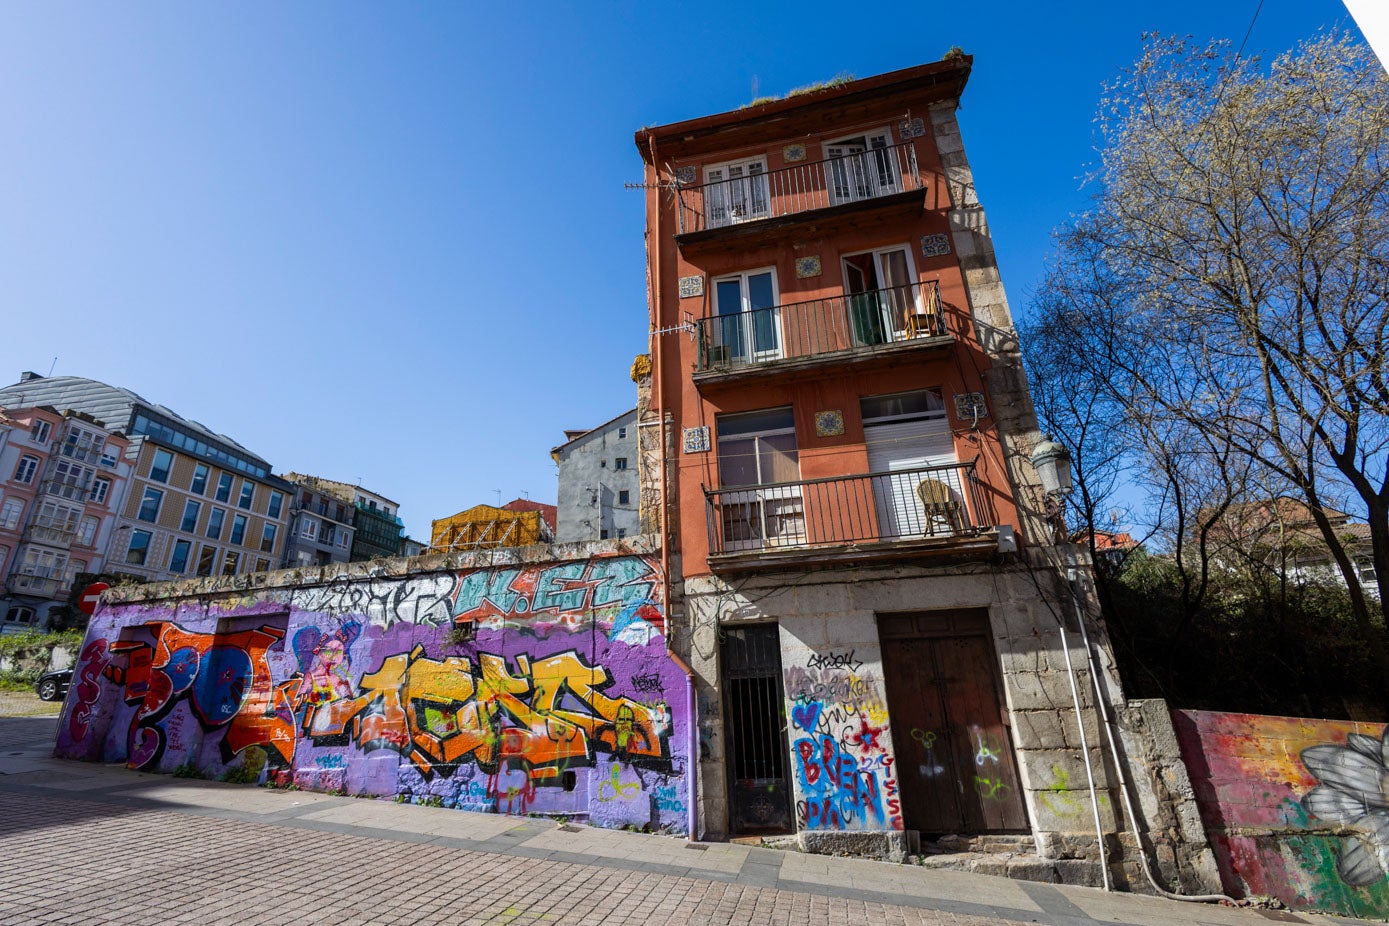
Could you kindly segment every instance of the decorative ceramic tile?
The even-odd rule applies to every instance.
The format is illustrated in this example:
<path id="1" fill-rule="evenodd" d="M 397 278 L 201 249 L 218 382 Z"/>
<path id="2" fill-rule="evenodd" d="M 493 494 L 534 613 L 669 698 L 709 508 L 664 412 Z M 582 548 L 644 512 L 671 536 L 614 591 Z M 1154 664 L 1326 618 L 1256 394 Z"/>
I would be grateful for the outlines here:
<path id="1" fill-rule="evenodd" d="M 797 257 L 795 266 L 797 278 L 802 279 L 817 277 L 821 275 L 822 271 L 822 265 L 820 256 L 811 255 L 813 256 Z"/>
<path id="2" fill-rule="evenodd" d="M 784 145 L 783 152 L 783 159 L 787 162 L 797 162 L 805 160 L 807 154 L 805 145 L 800 144 Z"/>
<path id="3" fill-rule="evenodd" d="M 675 169 L 675 178 L 678 183 L 685 184 L 695 184 L 697 177 L 697 168 L 692 165 L 687 166 L 682 166 Z"/>
<path id="4" fill-rule="evenodd" d="M 845 430 L 842 410 L 827 410 L 815 412 L 815 424 L 817 436 L 821 437 L 840 436 L 844 434 Z"/>
<path id="5" fill-rule="evenodd" d="M 960 393 L 954 396 L 956 411 L 956 417 L 962 421 L 972 421 L 988 417 L 987 405 L 983 394 L 978 392 Z"/>
<path id="6" fill-rule="evenodd" d="M 900 122 L 898 127 L 900 136 L 903 140 L 907 140 L 924 136 L 926 132 L 922 118 L 914 118 L 909 120 L 904 120 Z"/>
<path id="7" fill-rule="evenodd" d="M 949 236 L 945 234 L 934 234 L 921 237 L 921 244 L 923 257 L 932 257 L 949 255 L 951 251 Z"/>
<path id="8" fill-rule="evenodd" d="M 710 451 L 710 432 L 708 426 L 689 427 L 683 430 L 683 447 L 684 453 L 701 453 Z"/>
<path id="9" fill-rule="evenodd" d="M 679 294 L 680 298 L 690 298 L 702 296 L 704 293 L 704 279 L 702 275 L 694 275 L 690 276 L 684 276 L 679 278 Z"/>

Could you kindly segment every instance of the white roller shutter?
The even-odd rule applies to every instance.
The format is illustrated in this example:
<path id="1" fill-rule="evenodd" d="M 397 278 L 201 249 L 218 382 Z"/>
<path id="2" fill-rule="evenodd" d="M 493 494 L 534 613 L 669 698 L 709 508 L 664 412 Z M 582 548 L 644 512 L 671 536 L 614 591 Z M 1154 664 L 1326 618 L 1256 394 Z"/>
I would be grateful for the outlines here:
<path id="1" fill-rule="evenodd" d="M 876 424 L 865 424 L 865 438 L 870 471 L 874 473 L 891 473 L 957 462 L 953 441 L 946 416 Z M 880 539 L 912 538 L 940 532 L 940 525 L 927 525 L 925 514 L 916 491 L 923 475 L 905 472 L 898 476 L 879 477 L 873 480 Z M 958 475 L 951 470 L 935 476 L 950 485 L 958 492 Z"/>

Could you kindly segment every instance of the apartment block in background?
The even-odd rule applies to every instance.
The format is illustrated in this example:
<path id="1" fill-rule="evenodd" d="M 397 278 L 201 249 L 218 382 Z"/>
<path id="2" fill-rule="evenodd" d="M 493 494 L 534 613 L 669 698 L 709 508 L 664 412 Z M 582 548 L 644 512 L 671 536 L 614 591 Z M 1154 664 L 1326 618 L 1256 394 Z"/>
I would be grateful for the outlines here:
<path id="1" fill-rule="evenodd" d="M 320 493 L 353 505 L 352 521 L 353 531 L 349 561 L 358 561 L 384 557 L 402 556 L 404 548 L 404 523 L 398 516 L 398 503 L 358 485 L 290 472 L 287 477 Z"/>
<path id="2" fill-rule="evenodd" d="M 51 406 L 0 409 L 0 574 L 4 583 L 0 596 L 0 632 L 45 627 L 52 607 L 66 601 L 76 574 L 101 571 L 106 564 L 105 552 L 116 529 L 117 516 L 129 488 L 132 467 L 125 455 L 130 442 L 120 433 L 106 428 L 92 416 L 70 409 L 60 411 Z"/>
<path id="3" fill-rule="evenodd" d="M 1030 453 L 1040 440 L 1009 311 L 955 115 L 973 60 L 963 56 L 642 131 L 634 139 L 645 165 L 652 344 L 652 421 L 667 423 L 664 508 L 672 557 L 671 642 L 696 673 L 701 707 L 700 836 L 795 834 L 807 850 L 902 856 L 921 840 L 949 835 L 1023 854 L 1066 849 L 1093 877 L 1102 851 L 1088 809 L 1087 765 L 1097 778 L 1105 832 L 1114 832 L 1117 796 L 1100 755 L 1078 750 L 1056 614 L 1072 612 L 1070 593 Z M 1094 699 L 1082 692 L 1084 724 L 1098 730 Z"/>
<path id="4" fill-rule="evenodd" d="M 350 562 L 355 532 L 354 524 L 356 508 L 352 502 L 318 488 L 316 478 L 287 472 L 283 477 L 293 487 L 289 531 L 282 565 L 287 568 L 299 566 L 316 566 Z"/>
<path id="5" fill-rule="evenodd" d="M 270 464 L 229 438 L 127 390 L 93 380 L 69 376 L 45 377 L 26 372 L 19 383 L 0 389 L 0 404 L 14 407 L 40 405 L 82 413 L 109 431 L 120 431 L 130 440 L 124 456 L 132 469 L 131 482 L 116 519 L 116 529 L 109 543 L 106 567 L 154 581 L 194 576 L 232 575 L 276 568 L 282 559 L 288 524 L 290 486 L 272 474 Z M 102 477 L 98 464 L 70 464 L 58 475 L 80 492 L 96 491 Z"/>
<path id="6" fill-rule="evenodd" d="M 634 408 L 590 430 L 565 432 L 566 442 L 554 448 L 551 453 L 559 468 L 558 519 L 555 539 L 559 542 L 584 541 L 626 537 L 640 532 L 638 467 L 637 410 Z"/>

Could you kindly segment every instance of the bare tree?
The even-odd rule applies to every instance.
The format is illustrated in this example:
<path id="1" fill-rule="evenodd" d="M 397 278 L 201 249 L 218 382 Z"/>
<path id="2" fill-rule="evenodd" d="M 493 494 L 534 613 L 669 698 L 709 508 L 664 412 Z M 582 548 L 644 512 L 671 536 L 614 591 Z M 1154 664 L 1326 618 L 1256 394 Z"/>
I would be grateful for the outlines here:
<path id="1" fill-rule="evenodd" d="M 1232 56 L 1226 43 L 1198 49 L 1176 39 L 1150 39 L 1144 54 L 1101 102 L 1103 150 L 1094 207 L 1063 230 L 1036 324 L 1053 348 L 1059 343 L 1127 414 L 1130 436 L 1160 471 L 1181 476 L 1184 456 L 1224 469 L 1233 479 L 1290 486 L 1302 495 L 1350 592 L 1357 622 L 1389 671 L 1389 643 L 1382 618 L 1389 595 L 1389 383 L 1385 375 L 1389 325 L 1389 80 L 1369 50 L 1342 35 L 1315 39 L 1264 67 Z M 1366 598 L 1349 550 L 1324 512 L 1335 506 L 1366 517 L 1378 579 L 1378 602 Z"/>

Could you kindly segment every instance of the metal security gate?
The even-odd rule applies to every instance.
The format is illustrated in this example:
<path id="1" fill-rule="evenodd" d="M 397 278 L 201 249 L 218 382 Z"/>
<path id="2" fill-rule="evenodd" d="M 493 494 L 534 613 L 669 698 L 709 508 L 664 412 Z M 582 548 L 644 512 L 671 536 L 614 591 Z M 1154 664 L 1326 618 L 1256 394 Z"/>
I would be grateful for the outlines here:
<path id="1" fill-rule="evenodd" d="M 721 650 L 725 697 L 724 710 L 730 798 L 730 828 L 734 835 L 793 831 L 792 794 L 789 780 L 784 699 L 781 676 L 778 627 L 772 623 L 739 627 L 724 627 Z"/>
<path id="2" fill-rule="evenodd" d="M 929 835 L 1026 832 L 1027 822 L 1009 731 L 1005 724 L 997 656 L 990 636 L 988 611 L 971 609 L 878 616 L 886 689 L 905 827 Z"/>

